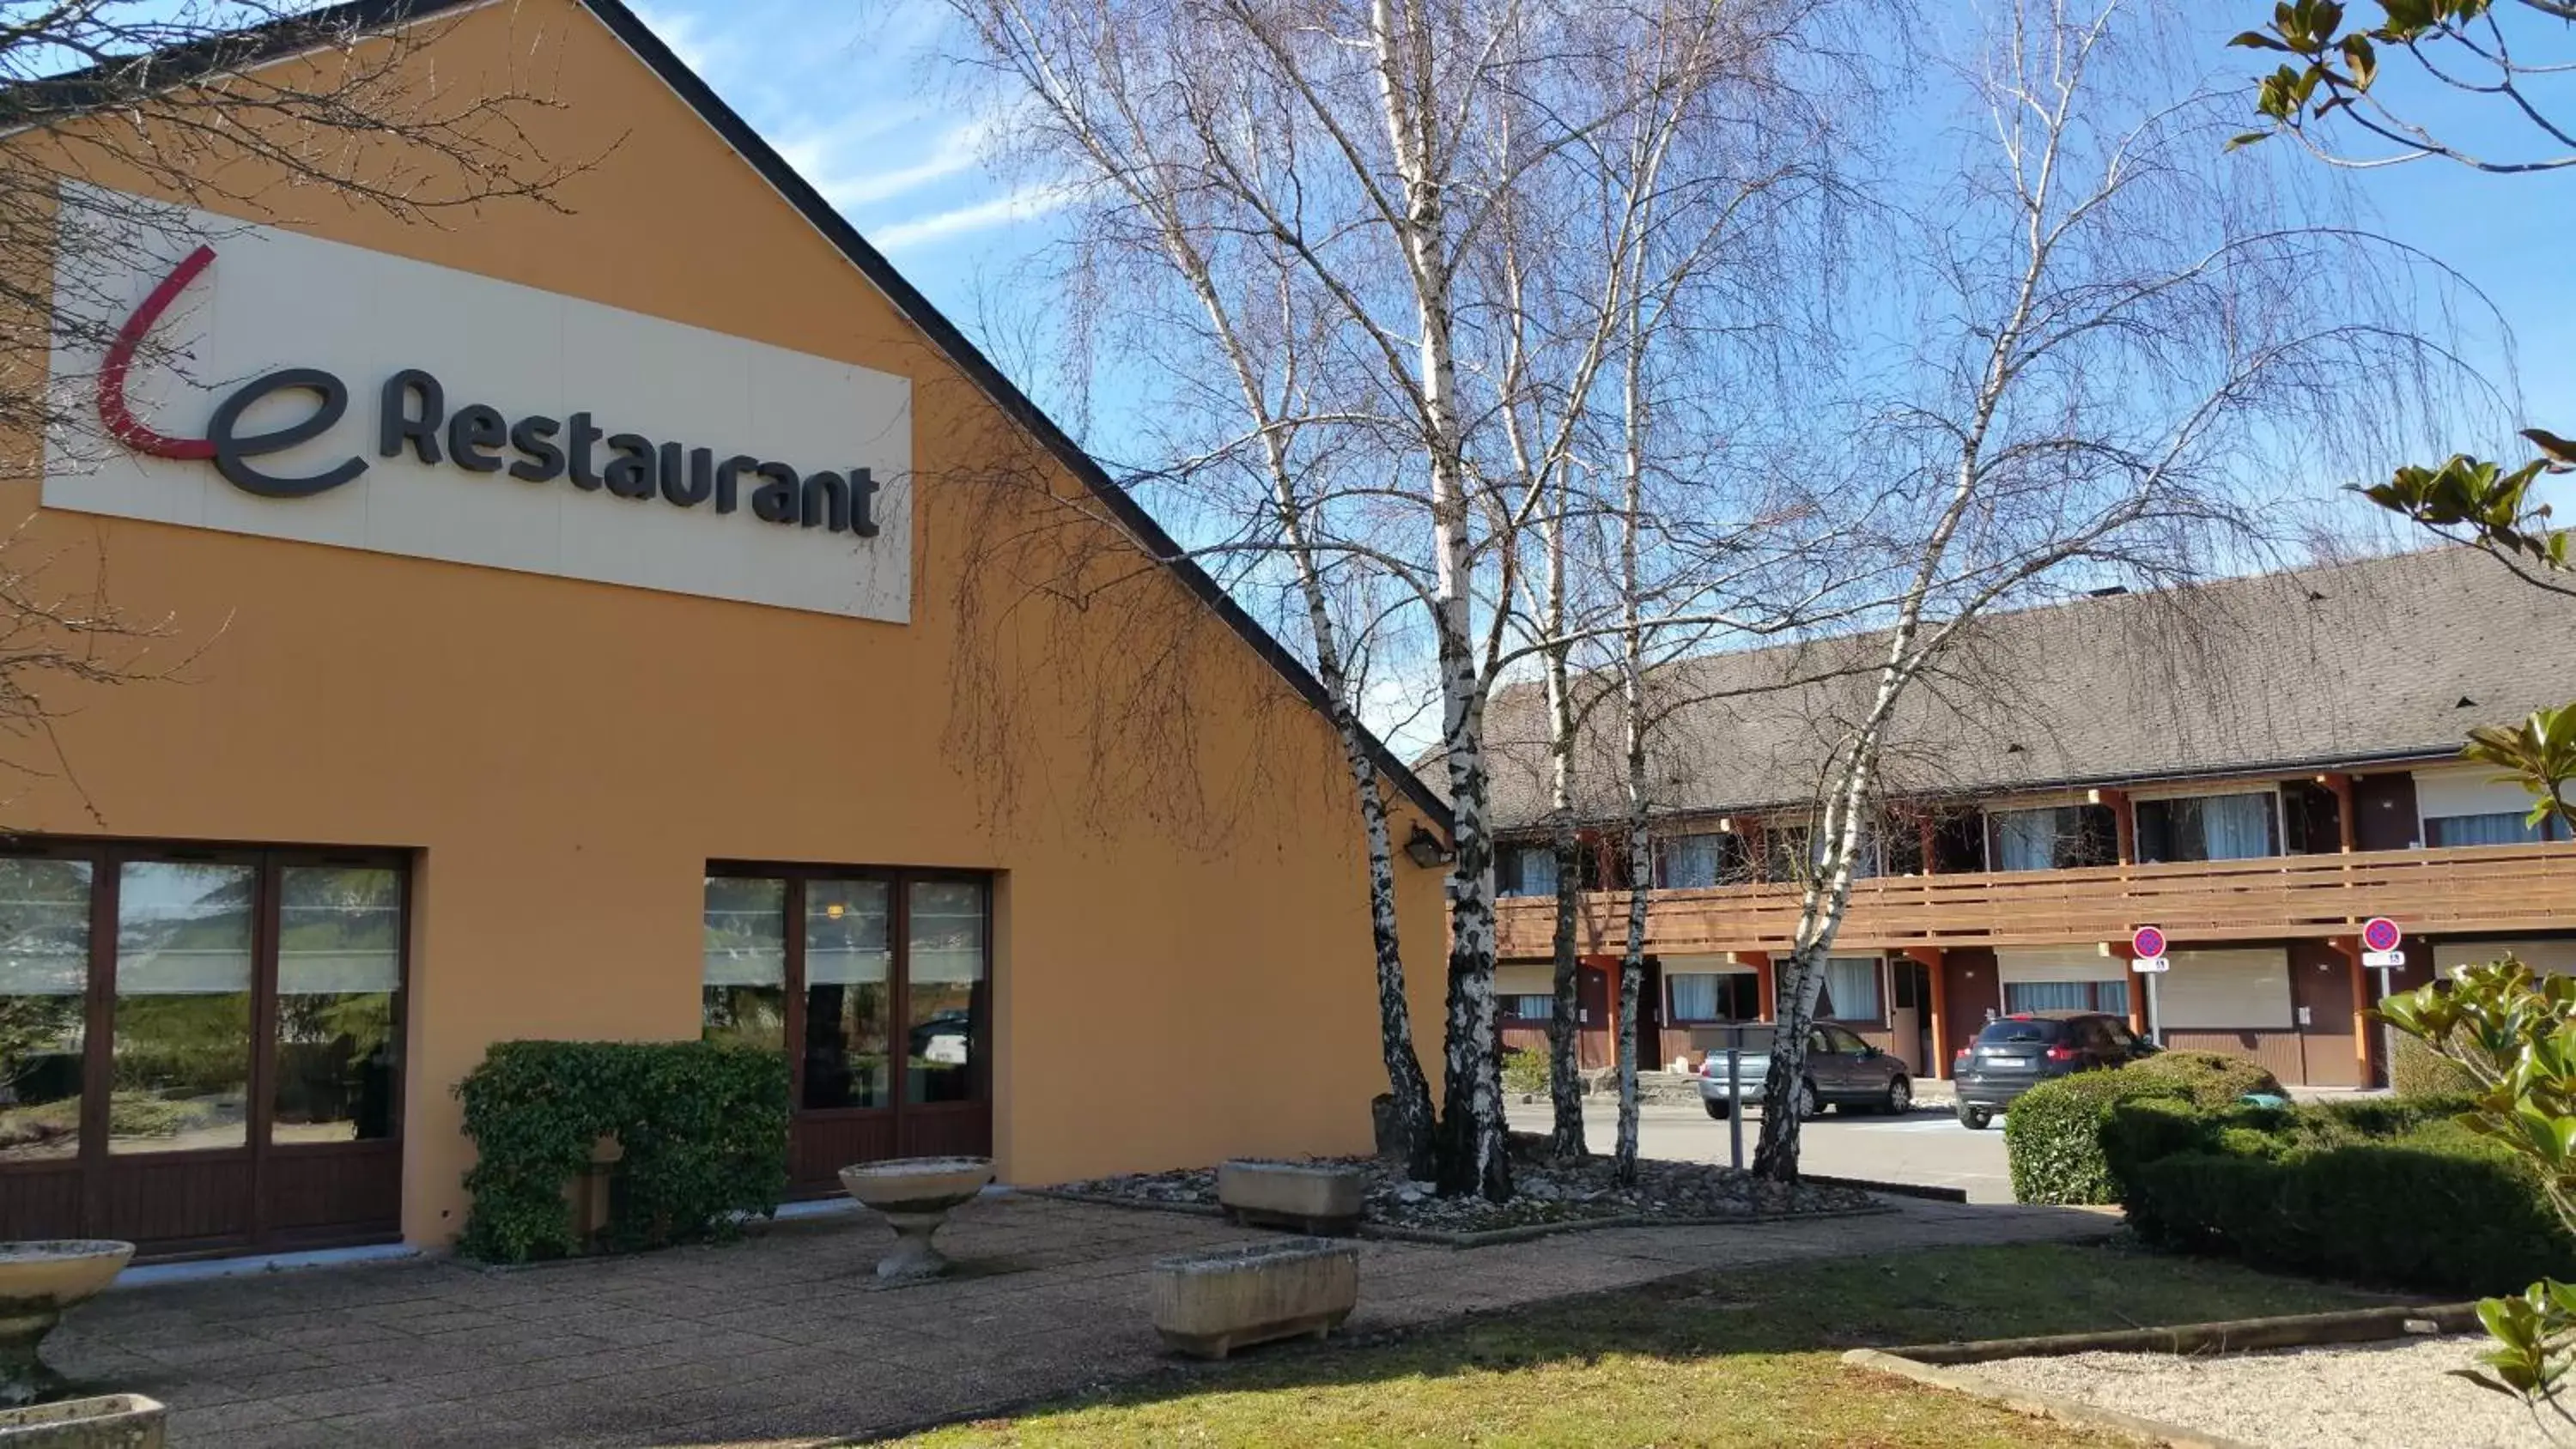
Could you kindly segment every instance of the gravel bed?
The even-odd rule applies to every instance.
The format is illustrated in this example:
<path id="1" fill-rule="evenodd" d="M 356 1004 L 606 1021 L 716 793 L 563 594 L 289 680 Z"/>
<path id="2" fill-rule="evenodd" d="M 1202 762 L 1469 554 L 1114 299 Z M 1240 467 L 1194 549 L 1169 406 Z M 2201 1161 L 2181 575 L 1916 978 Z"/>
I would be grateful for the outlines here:
<path id="1" fill-rule="evenodd" d="M 2483 1338 L 2459 1336 L 2209 1356 L 2094 1352 L 2058 1357 L 2013 1359 L 1963 1366 L 1969 1371 L 2001 1382 L 2275 1449 L 2364 1444 L 2379 1449 L 2541 1449 L 2554 1443 L 2519 1402 L 2452 1376 L 2450 1371 L 2473 1366 Z"/>
<path id="2" fill-rule="evenodd" d="M 1641 1159 L 1638 1185 L 1623 1189 L 1614 1182 L 1611 1158 L 1595 1155 L 1565 1166 L 1516 1152 L 1513 1167 L 1515 1197 L 1504 1203 L 1438 1196 L 1431 1183 L 1408 1181 L 1400 1165 L 1375 1158 L 1310 1159 L 1359 1167 L 1369 1174 L 1363 1220 L 1385 1226 L 1454 1233 L 1469 1233 L 1597 1218 L 1689 1220 L 1768 1217 L 1802 1213 L 1845 1212 L 1872 1206 L 1867 1194 L 1855 1189 L 1808 1184 L 1786 1189 L 1724 1166 Z M 1132 1174 L 1059 1184 L 1061 1191 L 1154 1205 L 1216 1207 L 1216 1170 L 1213 1166 L 1147 1174 Z"/>

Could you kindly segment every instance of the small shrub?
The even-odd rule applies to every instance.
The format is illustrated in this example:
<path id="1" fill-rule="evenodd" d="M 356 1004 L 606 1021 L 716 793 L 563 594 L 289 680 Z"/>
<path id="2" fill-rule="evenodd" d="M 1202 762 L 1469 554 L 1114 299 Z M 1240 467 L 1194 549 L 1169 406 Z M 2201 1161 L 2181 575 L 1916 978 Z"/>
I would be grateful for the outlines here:
<path id="1" fill-rule="evenodd" d="M 2005 1137 L 2015 1198 L 2023 1203 L 2104 1204 L 2119 1201 L 2119 1190 L 2103 1153 L 2100 1136 L 2110 1109 L 2118 1103 L 2150 1099 L 2174 1099 L 2189 1105 L 2187 1090 L 2172 1081 L 2140 1076 L 2134 1068 L 2083 1073 L 2040 1084 L 2014 1102 L 2006 1118 Z"/>
<path id="2" fill-rule="evenodd" d="M 2461 1094 L 2476 1091 L 2476 1080 L 2466 1068 L 2444 1056 L 2420 1038 L 2402 1032 L 2396 1034 L 2395 1049 L 2390 1068 L 2391 1086 L 2399 1096 Z"/>
<path id="3" fill-rule="evenodd" d="M 698 1042 L 637 1043 L 518 1041 L 497 1044 L 456 1089 L 479 1159 L 465 1181 L 474 1198 L 458 1248 L 470 1257 L 509 1262 L 567 1255 L 581 1247 L 563 1192 L 566 1181 L 586 1166 L 600 1137 L 614 1137 L 623 1150 L 605 1238 L 610 1249 L 633 1249 L 728 1232 L 732 1215 L 773 1213 L 787 1182 L 789 1079 L 786 1060 L 780 1052 Z"/>
<path id="4" fill-rule="evenodd" d="M 2121 1069 L 2133 1078 L 2169 1083 L 2182 1089 L 2198 1106 L 2215 1109 L 2230 1106 L 2249 1093 L 2286 1095 L 2278 1078 L 2256 1063 L 2215 1052 L 2179 1050 L 2162 1052 Z"/>
<path id="5" fill-rule="evenodd" d="M 1533 1049 L 1516 1049 L 1505 1054 L 1502 1065 L 1502 1076 L 1507 1091 L 1519 1094 L 1546 1094 L 1550 1089 L 1549 1061 L 1546 1053 Z"/>
<path id="6" fill-rule="evenodd" d="M 2270 1133 L 2224 1114 L 2202 1117 L 2196 1131 L 2178 1131 L 2174 1116 L 2148 1104 L 2118 1107 L 2107 1134 L 2131 1227 L 2150 1243 L 2188 1250 L 2228 1253 L 2259 1266 L 2449 1293 L 2503 1292 L 2538 1275 L 2576 1274 L 2576 1245 L 2544 1200 L 2534 1174 L 2510 1152 L 2446 1121 L 2423 1122 L 2396 1137 L 2356 1140 L 2351 1122 L 2286 1122 Z"/>

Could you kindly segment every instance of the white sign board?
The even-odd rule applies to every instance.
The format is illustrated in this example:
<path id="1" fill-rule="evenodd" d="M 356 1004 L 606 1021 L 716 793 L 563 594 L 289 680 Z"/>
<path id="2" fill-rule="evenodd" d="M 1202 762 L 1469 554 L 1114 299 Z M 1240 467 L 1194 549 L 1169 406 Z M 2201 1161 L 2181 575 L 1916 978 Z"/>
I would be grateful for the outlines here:
<path id="1" fill-rule="evenodd" d="M 65 247 L 55 286 L 58 310 L 150 338 L 129 378 L 90 326 L 58 332 L 52 372 L 60 403 L 92 426 L 58 430 L 48 441 L 45 507 L 894 622 L 908 622 L 911 593 L 911 392 L 908 378 L 353 246 L 173 208 L 187 226 Z"/>
<path id="2" fill-rule="evenodd" d="M 2365 951 L 2362 955 L 2362 963 L 2366 968 L 2377 969 L 2401 969 L 2405 963 L 2405 953 L 2401 951 Z"/>
<path id="3" fill-rule="evenodd" d="M 2132 972 L 2140 974 L 2154 974 L 2167 972 L 2170 968 L 2170 960 L 2167 956 L 2135 957 L 2131 962 Z"/>

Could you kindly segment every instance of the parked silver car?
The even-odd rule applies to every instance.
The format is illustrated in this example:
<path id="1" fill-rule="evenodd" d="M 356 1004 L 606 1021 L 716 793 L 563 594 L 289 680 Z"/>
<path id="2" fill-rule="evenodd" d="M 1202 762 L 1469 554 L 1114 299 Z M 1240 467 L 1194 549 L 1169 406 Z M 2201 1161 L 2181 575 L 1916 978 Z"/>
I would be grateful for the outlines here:
<path id="1" fill-rule="evenodd" d="M 1801 1117 L 1815 1118 L 1827 1104 L 1839 1106 L 1847 1113 L 1857 1110 L 1902 1113 L 1912 1106 L 1911 1087 L 1903 1061 L 1867 1043 L 1846 1028 L 1819 1023 L 1810 1029 L 1805 1078 L 1796 1099 Z M 1698 1085 L 1703 1105 L 1712 1118 L 1726 1119 L 1735 1101 L 1759 1105 L 1768 1080 L 1772 1031 L 1747 1029 L 1739 1056 L 1732 1099 L 1725 1050 L 1712 1050 L 1701 1068 Z"/>

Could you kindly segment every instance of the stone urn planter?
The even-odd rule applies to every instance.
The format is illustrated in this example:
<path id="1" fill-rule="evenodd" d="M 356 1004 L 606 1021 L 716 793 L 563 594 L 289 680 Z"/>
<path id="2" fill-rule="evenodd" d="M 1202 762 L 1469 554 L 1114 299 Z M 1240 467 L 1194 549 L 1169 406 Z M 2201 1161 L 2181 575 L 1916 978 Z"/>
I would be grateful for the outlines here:
<path id="1" fill-rule="evenodd" d="M 945 1273 L 950 1261 L 933 1246 L 932 1238 L 952 1209 L 972 1199 L 995 1178 L 993 1162 L 984 1156 L 899 1159 L 846 1167 L 838 1175 L 848 1196 L 881 1214 L 898 1235 L 893 1246 L 880 1261 L 875 1272 L 882 1282 L 911 1281 Z"/>
<path id="2" fill-rule="evenodd" d="M 1367 1174 L 1359 1168 L 1338 1164 L 1276 1162 L 1238 1159 L 1222 1163 L 1218 1175 L 1218 1201 L 1228 1219 L 1258 1226 L 1279 1227 L 1313 1235 L 1346 1236 L 1357 1230 L 1364 1205 Z"/>
<path id="3" fill-rule="evenodd" d="M 139 1395 L 121 1394 L 81 1399 L 0 1412 L 0 1449 L 161 1449 L 165 1441 L 165 1406 Z"/>
<path id="4" fill-rule="evenodd" d="M 1356 1246 L 1308 1238 L 1216 1250 L 1161 1260 L 1153 1266 L 1152 1311 L 1154 1324 L 1166 1344 L 1181 1353 L 1221 1360 L 1237 1348 L 1284 1338 L 1310 1336 L 1321 1341 L 1348 1316 L 1356 1302 L 1358 1275 Z"/>
<path id="5" fill-rule="evenodd" d="M 20 1408 L 60 1394 L 64 1381 L 40 1358 L 40 1343 L 59 1321 L 63 1312 L 106 1288 L 136 1252 L 132 1243 L 107 1240 L 51 1240 L 0 1243 L 0 1409 Z"/>

